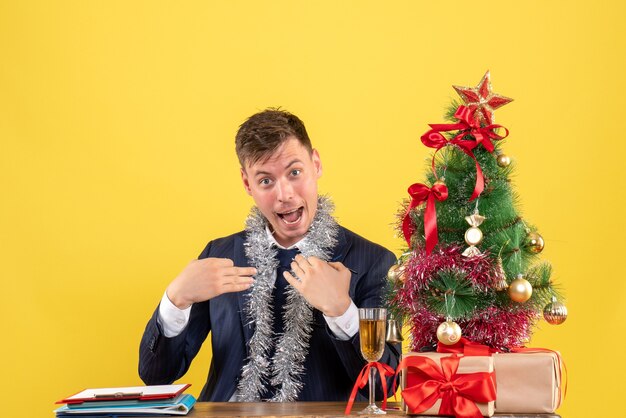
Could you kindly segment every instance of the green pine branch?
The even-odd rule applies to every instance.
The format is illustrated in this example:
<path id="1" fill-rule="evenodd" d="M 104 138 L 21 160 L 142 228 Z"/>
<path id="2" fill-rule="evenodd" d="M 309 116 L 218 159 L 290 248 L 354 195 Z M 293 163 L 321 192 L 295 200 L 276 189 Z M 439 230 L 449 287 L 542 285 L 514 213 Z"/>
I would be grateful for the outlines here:
<path id="1" fill-rule="evenodd" d="M 465 272 L 457 269 L 443 269 L 437 273 L 436 277 L 430 284 L 428 293 L 425 294 L 425 301 L 427 306 L 434 312 L 442 316 L 454 319 L 471 316 L 477 309 L 484 306 L 489 303 L 484 294 L 478 294 L 475 289 L 467 278 Z"/>

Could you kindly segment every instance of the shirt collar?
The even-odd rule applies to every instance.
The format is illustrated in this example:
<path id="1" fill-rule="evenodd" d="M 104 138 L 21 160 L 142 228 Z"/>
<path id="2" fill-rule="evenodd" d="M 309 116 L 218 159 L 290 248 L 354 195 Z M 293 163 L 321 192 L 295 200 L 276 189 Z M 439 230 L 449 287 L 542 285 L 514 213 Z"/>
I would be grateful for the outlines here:
<path id="1" fill-rule="evenodd" d="M 285 247 L 279 244 L 274 237 L 269 227 L 269 225 L 266 225 L 266 232 L 269 239 L 277 248 L 282 249 L 288 250 L 296 248 L 298 248 L 305 242 L 306 238 L 306 236 L 299 241 L 292 245 L 288 247 Z"/>

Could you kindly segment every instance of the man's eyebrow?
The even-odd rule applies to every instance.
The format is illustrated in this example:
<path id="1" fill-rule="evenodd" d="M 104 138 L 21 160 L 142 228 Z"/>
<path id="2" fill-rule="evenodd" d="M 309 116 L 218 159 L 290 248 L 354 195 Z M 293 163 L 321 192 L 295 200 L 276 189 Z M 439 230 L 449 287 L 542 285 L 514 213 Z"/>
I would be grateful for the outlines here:
<path id="1" fill-rule="evenodd" d="M 295 159 L 290 162 L 290 163 L 285 166 L 285 169 L 287 169 L 293 165 L 297 163 L 301 163 L 302 161 L 299 159 Z"/>
<path id="2" fill-rule="evenodd" d="M 285 166 L 285 169 L 287 169 L 291 167 L 293 165 L 298 163 L 302 163 L 303 162 L 299 159 L 294 159 Z M 259 171 L 254 173 L 254 177 L 263 176 L 267 176 L 271 175 L 271 173 L 264 171 Z"/>

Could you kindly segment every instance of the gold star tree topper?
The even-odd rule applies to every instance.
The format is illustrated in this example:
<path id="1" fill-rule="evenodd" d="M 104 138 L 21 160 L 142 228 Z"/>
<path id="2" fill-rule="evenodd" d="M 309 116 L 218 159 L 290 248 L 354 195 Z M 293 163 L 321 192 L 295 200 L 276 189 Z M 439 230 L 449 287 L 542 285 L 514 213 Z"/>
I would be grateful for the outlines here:
<path id="1" fill-rule="evenodd" d="M 495 110 L 513 101 L 513 99 L 494 93 L 493 94 L 490 78 L 490 72 L 487 71 L 480 82 L 475 88 L 470 87 L 452 86 L 461 97 L 466 105 L 473 113 L 475 119 L 484 124 L 488 125 L 494 123 L 495 119 L 494 114 Z"/>

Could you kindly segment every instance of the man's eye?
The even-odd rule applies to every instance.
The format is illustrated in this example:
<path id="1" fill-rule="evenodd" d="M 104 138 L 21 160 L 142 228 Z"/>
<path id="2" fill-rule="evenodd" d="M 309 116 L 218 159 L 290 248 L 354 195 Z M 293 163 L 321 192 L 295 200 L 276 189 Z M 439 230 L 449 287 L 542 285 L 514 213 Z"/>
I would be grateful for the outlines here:
<path id="1" fill-rule="evenodd" d="M 266 178 L 264 178 L 259 181 L 259 184 L 264 185 L 269 185 L 271 183 L 270 179 Z"/>
<path id="2" fill-rule="evenodd" d="M 297 176 L 301 174 L 301 170 L 299 169 L 295 169 L 291 171 L 291 175 L 293 176 Z"/>

